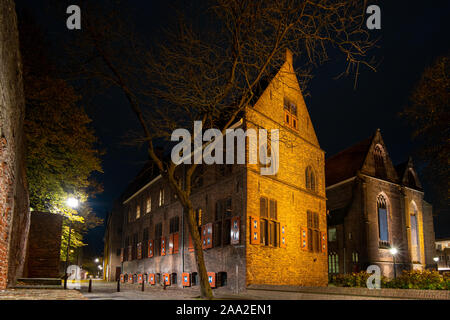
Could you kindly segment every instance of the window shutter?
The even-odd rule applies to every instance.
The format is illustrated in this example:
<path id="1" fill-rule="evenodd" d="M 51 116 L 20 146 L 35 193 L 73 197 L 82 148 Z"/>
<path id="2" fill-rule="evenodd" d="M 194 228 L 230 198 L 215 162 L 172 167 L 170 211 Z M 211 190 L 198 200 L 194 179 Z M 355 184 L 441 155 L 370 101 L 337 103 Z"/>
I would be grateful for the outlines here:
<path id="1" fill-rule="evenodd" d="M 170 286 L 171 284 L 171 278 L 169 273 L 165 273 L 164 276 L 164 284 Z"/>
<path id="2" fill-rule="evenodd" d="M 235 245 L 238 244 L 239 244 L 240 236 L 240 217 L 236 216 L 237 217 L 233 217 L 231 221 L 231 244 Z"/>
<path id="3" fill-rule="evenodd" d="M 128 261 L 131 261 L 132 259 L 132 247 L 130 244 L 128 247 Z"/>
<path id="4" fill-rule="evenodd" d="M 142 274 L 138 274 L 138 283 L 141 284 L 142 284 L 143 280 L 143 275 Z"/>
<path id="5" fill-rule="evenodd" d="M 190 274 L 188 273 L 182 273 L 182 286 L 185 287 L 189 287 L 191 285 L 190 278 Z"/>
<path id="6" fill-rule="evenodd" d="M 142 259 L 142 243 L 140 242 L 138 243 L 137 244 L 137 259 Z"/>
<path id="7" fill-rule="evenodd" d="M 255 217 L 250 217 L 250 233 L 249 231 L 250 237 L 250 244 L 259 244 L 259 218 Z"/>
<path id="8" fill-rule="evenodd" d="M 128 283 L 129 283 L 133 284 L 134 282 L 134 276 L 133 275 L 129 275 L 128 278 Z"/>
<path id="9" fill-rule="evenodd" d="M 287 230 L 286 229 L 286 225 L 280 225 L 280 240 L 279 244 L 281 248 L 286 248 L 286 234 Z"/>
<path id="10" fill-rule="evenodd" d="M 148 243 L 148 256 L 149 258 L 153 257 L 154 251 L 154 242 L 153 240 L 149 240 Z"/>
<path id="11" fill-rule="evenodd" d="M 321 249 L 322 253 L 327 253 L 327 237 L 326 232 L 321 232 Z"/>
<path id="12" fill-rule="evenodd" d="M 189 233 L 188 249 L 189 252 L 193 252 L 194 250 L 193 242 L 192 237 Z"/>
<path id="13" fill-rule="evenodd" d="M 216 274 L 213 272 L 209 272 L 207 273 L 208 277 L 208 281 L 211 287 L 211 288 L 215 288 L 216 286 Z"/>
<path id="14" fill-rule="evenodd" d="M 175 254 L 179 252 L 179 234 L 178 232 L 173 234 L 173 253 Z"/>
<path id="15" fill-rule="evenodd" d="M 206 225 L 203 225 L 201 228 L 201 237 L 202 245 L 202 249 L 206 249 Z"/>
<path id="16" fill-rule="evenodd" d="M 213 236 L 212 238 L 213 232 L 213 225 L 212 223 L 208 223 L 207 225 L 206 223 L 206 247 L 207 249 L 212 248 L 213 242 Z"/>
<path id="17" fill-rule="evenodd" d="M 120 257 L 120 262 L 123 262 L 124 260 L 124 248 L 121 248 Z"/>
<path id="18" fill-rule="evenodd" d="M 308 251 L 308 233 L 306 228 L 301 228 L 301 249 L 305 251 Z"/>
<path id="19" fill-rule="evenodd" d="M 173 254 L 173 234 L 171 234 L 169 235 L 168 246 L 168 254 Z"/>
<path id="20" fill-rule="evenodd" d="M 153 285 L 155 284 L 155 274 L 151 273 L 150 273 L 148 278 L 148 282 Z"/>
<path id="21" fill-rule="evenodd" d="M 165 256 L 166 254 L 166 241 L 165 237 L 161 237 L 161 256 Z"/>
<path id="22" fill-rule="evenodd" d="M 123 283 L 124 283 L 124 274 L 120 274 L 120 282 Z"/>

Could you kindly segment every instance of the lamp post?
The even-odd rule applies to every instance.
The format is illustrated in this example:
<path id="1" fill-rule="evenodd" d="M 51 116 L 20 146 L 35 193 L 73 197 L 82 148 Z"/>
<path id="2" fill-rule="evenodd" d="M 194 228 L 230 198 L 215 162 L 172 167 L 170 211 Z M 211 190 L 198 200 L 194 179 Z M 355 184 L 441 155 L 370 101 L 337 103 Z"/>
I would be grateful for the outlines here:
<path id="1" fill-rule="evenodd" d="M 393 256 L 394 272 L 394 280 L 396 277 L 396 255 L 398 252 L 397 248 L 393 247 L 389 250 L 392 256 Z"/>
<path id="2" fill-rule="evenodd" d="M 438 272 L 439 269 L 438 268 L 439 256 L 438 258 L 437 256 L 432 259 L 435 261 L 436 265 L 436 269 Z"/>
<path id="3" fill-rule="evenodd" d="M 67 278 L 68 276 L 67 271 L 70 253 L 71 232 L 72 228 L 72 222 L 69 218 L 70 221 L 69 226 L 69 232 L 67 249 L 65 265 L 65 274 L 64 289 L 68 288 L 67 287 Z M 72 197 L 67 199 L 67 204 L 70 208 L 75 209 L 77 208 L 79 203 L 77 199 Z"/>

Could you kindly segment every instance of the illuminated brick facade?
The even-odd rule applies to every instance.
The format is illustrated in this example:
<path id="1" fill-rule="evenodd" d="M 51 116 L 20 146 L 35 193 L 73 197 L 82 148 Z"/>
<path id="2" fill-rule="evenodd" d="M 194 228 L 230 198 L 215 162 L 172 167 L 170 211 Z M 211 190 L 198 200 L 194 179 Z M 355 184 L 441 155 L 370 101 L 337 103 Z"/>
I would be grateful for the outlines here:
<path id="1" fill-rule="evenodd" d="M 320 148 L 292 64 L 292 54 L 288 51 L 283 65 L 263 90 L 254 104 L 246 109 L 239 126 L 245 130 L 251 128 L 280 129 L 279 152 L 279 170 L 275 175 L 261 176 L 259 164 L 229 165 L 215 165 L 203 166 L 201 177 L 196 180 L 192 198 L 204 246 L 205 261 L 209 277 L 216 287 L 225 286 L 234 291 L 239 291 L 252 284 L 313 285 L 323 286 L 327 284 L 327 257 L 324 152 Z M 122 262 L 105 266 L 111 271 L 120 266 L 123 274 L 132 275 L 143 274 L 147 282 L 155 276 L 155 283 L 161 283 L 170 274 L 170 285 L 185 286 L 197 283 L 195 258 L 180 205 L 168 186 L 149 164 L 128 188 L 121 200 L 123 216 L 112 214 L 109 219 L 122 221 L 123 229 L 120 248 L 113 246 L 113 231 L 108 229 L 108 238 L 105 245 L 110 253 L 123 258 Z M 108 280 L 114 280 L 112 273 Z M 138 255 L 139 247 L 143 256 Z"/>

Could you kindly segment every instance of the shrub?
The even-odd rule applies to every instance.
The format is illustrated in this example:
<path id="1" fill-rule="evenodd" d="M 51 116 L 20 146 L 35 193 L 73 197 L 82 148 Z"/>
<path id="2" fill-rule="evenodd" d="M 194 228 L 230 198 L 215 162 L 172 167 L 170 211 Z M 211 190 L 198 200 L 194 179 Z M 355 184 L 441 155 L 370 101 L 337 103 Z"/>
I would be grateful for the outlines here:
<path id="1" fill-rule="evenodd" d="M 395 279 L 391 279 L 384 277 L 381 278 L 381 288 L 387 288 L 412 289 L 439 290 L 450 290 L 450 275 L 441 276 L 437 271 L 423 270 L 412 270 L 410 271 L 404 271 Z M 332 276 L 330 283 L 337 286 L 348 287 L 366 287 L 367 279 L 372 275 L 364 271 L 358 273 L 342 274 Z"/>

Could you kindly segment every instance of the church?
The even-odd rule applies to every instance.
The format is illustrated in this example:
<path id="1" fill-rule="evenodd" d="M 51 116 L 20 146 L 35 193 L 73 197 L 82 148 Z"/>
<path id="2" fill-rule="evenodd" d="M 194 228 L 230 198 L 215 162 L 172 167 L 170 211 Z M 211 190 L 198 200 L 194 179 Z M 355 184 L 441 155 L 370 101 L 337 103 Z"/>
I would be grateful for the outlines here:
<path id="1" fill-rule="evenodd" d="M 328 232 L 328 267 L 330 275 L 363 271 L 370 265 L 378 265 L 383 276 L 393 277 L 395 268 L 397 276 L 402 270 L 423 269 L 433 266 L 434 248 L 434 238 L 432 208 L 424 199 L 424 193 L 411 158 L 407 161 L 394 166 L 391 160 L 379 128 L 372 136 L 326 159 L 325 171 L 326 175 L 327 216 Z"/>

